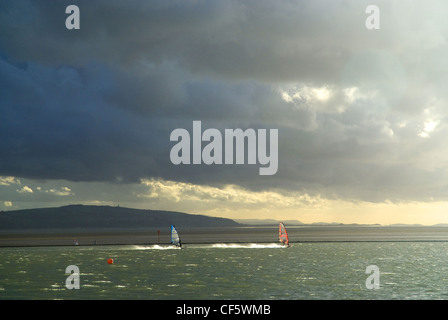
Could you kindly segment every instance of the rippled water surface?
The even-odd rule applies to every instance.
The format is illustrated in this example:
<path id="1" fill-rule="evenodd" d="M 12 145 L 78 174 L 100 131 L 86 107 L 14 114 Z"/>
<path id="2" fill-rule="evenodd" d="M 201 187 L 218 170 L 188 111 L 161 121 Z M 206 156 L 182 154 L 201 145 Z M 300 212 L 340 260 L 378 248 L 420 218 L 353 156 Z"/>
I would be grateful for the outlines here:
<path id="1" fill-rule="evenodd" d="M 448 242 L 335 242 L 330 243 L 296 243 L 290 248 L 284 248 L 276 244 L 238 244 L 190 245 L 182 250 L 161 246 L 36 247 L 32 248 L 0 248 L 0 299 L 206 299 L 405 299 L 448 299 Z M 66 280 L 69 274 L 64 273 L 68 265 L 78 266 L 80 273 L 80 290 L 66 288 Z M 370 274 L 365 274 L 368 265 L 376 265 L 379 269 L 379 290 L 367 289 L 366 280 Z M 109 258 L 114 260 L 113 264 L 106 263 Z"/>

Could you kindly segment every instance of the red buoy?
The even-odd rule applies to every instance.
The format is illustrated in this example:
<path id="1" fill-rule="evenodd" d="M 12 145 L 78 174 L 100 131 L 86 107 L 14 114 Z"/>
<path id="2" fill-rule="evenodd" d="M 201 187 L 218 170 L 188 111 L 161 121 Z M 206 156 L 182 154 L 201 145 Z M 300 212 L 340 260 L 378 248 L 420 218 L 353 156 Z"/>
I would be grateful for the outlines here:
<path id="1" fill-rule="evenodd" d="M 114 262 L 115 261 L 111 258 L 110 257 L 107 261 L 108 264 L 113 264 Z"/>

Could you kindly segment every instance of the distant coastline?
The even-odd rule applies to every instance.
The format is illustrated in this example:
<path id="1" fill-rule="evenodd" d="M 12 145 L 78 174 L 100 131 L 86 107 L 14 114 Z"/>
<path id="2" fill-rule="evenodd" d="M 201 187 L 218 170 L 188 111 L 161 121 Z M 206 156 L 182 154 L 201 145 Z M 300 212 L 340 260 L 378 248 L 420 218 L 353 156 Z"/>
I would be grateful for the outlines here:
<path id="1" fill-rule="evenodd" d="M 41 246 L 71 246 L 76 242 L 81 246 L 108 245 L 149 245 L 169 243 L 169 225 L 175 223 L 184 244 L 193 243 L 277 243 L 277 220 L 265 220 L 239 219 L 235 220 L 179 212 L 133 209 L 120 207 L 71 205 L 62 207 L 6 211 L 0 212 L 0 247 Z M 324 223 L 304 224 L 299 221 L 285 220 L 291 243 L 328 242 L 351 242 L 370 241 L 383 242 L 406 241 L 448 241 L 448 225 L 442 224 L 431 226 L 397 224 L 384 226 L 378 224 L 368 225 L 356 224 Z"/>
<path id="2" fill-rule="evenodd" d="M 0 211 L 0 232 L 6 230 L 15 231 L 37 229 L 43 230 L 62 229 L 133 229 L 165 227 L 170 224 L 176 224 L 181 227 L 226 227 L 249 226 L 275 226 L 280 221 L 273 219 L 232 219 L 174 211 L 143 209 L 138 209 L 116 206 L 100 206 L 75 204 L 65 206 L 16 210 Z M 355 227 L 368 226 L 397 227 L 402 226 L 407 227 L 411 226 L 422 227 L 426 226 L 419 224 L 403 224 L 397 223 L 388 225 L 332 222 L 322 222 L 304 223 L 298 220 L 281 220 L 286 226 L 351 226 Z M 438 227 L 448 227 L 448 224 L 440 223 L 431 226 Z"/>

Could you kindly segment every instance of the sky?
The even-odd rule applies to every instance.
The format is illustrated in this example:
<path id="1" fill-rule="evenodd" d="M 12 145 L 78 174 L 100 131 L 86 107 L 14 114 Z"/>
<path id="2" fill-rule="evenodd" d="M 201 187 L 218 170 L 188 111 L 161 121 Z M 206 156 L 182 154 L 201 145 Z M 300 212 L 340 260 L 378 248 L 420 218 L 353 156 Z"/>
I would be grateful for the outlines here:
<path id="1" fill-rule="evenodd" d="M 76 204 L 117 205 L 135 208 L 172 210 L 237 219 L 266 219 L 353 223 L 416 223 L 425 224 L 448 223 L 448 150 L 446 118 L 448 114 L 448 20 L 448 1 L 394 0 L 383 1 L 343 0 L 247 1 L 229 0 L 179 1 L 169 0 L 97 1 L 3 0 L 0 4 L 0 211 Z M 170 134 L 180 127 L 192 133 L 193 121 L 201 121 L 202 129 L 256 129 L 278 129 L 278 171 L 272 175 L 259 175 L 259 164 L 173 164 L 169 153 L 176 143 L 170 140 Z M 68 5 L 78 5 L 80 29 L 67 29 Z M 372 13 L 365 10 L 370 5 L 376 5 L 379 30 L 365 27 Z"/>

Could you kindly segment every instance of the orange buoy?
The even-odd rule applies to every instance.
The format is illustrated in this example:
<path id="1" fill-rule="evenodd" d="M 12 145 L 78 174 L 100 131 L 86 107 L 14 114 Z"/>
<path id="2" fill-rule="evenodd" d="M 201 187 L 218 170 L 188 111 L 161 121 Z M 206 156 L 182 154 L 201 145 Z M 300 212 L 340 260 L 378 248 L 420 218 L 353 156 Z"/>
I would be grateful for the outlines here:
<path id="1" fill-rule="evenodd" d="M 107 261 L 108 264 L 113 264 L 114 262 L 115 261 L 111 258 L 110 257 Z"/>

